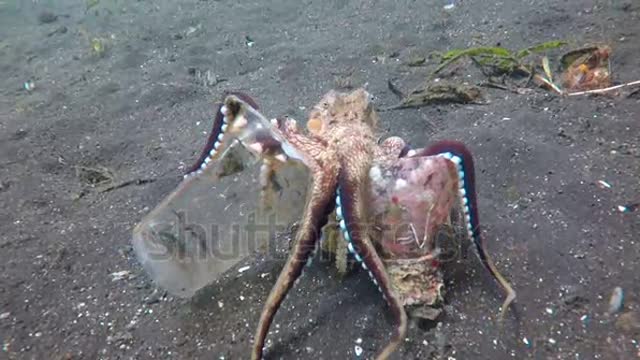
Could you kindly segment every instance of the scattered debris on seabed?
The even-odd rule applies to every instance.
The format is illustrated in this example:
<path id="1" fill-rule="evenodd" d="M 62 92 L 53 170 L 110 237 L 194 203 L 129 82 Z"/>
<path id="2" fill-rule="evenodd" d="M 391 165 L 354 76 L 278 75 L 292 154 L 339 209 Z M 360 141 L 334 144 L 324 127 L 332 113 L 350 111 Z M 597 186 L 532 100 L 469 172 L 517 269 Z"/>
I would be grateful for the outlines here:
<path id="1" fill-rule="evenodd" d="M 612 86 L 610 63 L 611 48 L 605 45 L 590 46 L 573 50 L 566 53 L 560 59 L 561 67 L 563 70 L 561 77 L 562 87 L 558 86 L 553 80 L 549 66 L 543 66 L 545 75 L 535 74 L 533 78 L 535 83 L 544 88 L 563 96 L 573 96 L 597 94 L 603 94 L 618 95 L 618 93 L 613 91 L 627 87 L 640 85 L 640 80 Z M 548 58 L 544 57 L 542 61 L 548 63 Z"/>
<path id="2" fill-rule="evenodd" d="M 384 109 L 389 110 L 412 107 L 417 107 L 437 103 L 477 103 L 481 96 L 479 89 L 466 83 L 460 85 L 449 82 L 443 86 L 441 78 L 437 78 L 453 65 L 464 59 L 468 59 L 489 79 L 482 86 L 508 90 L 520 94 L 525 94 L 532 84 L 563 96 L 573 96 L 599 94 L 618 95 L 617 89 L 640 85 L 640 80 L 617 85 L 613 85 L 610 62 L 612 48 L 607 45 L 591 45 L 571 50 L 560 56 L 558 67 L 562 73 L 554 79 L 551 63 L 546 53 L 567 46 L 567 41 L 554 40 L 537 44 L 517 51 L 513 51 L 502 47 L 475 47 L 464 49 L 454 49 L 442 54 L 436 54 L 440 59 L 440 63 L 430 74 L 425 83 L 405 96 L 389 80 L 389 89 L 402 99 L 400 104 Z M 538 61 L 532 56 L 538 56 Z M 461 70 L 457 67 L 454 72 Z"/>
<path id="3" fill-rule="evenodd" d="M 33 80 L 29 80 L 25 82 L 24 82 L 23 86 L 26 91 L 31 92 L 34 90 L 35 90 L 35 84 Z"/>
<path id="4" fill-rule="evenodd" d="M 623 308 L 624 302 L 624 293 L 622 288 L 620 287 L 616 287 L 613 291 L 609 301 L 608 314 L 612 315 L 618 312 Z"/>
<path id="5" fill-rule="evenodd" d="M 39 13 L 38 18 L 38 22 L 41 24 L 49 24 L 54 22 L 58 20 L 58 15 L 55 14 L 49 11 L 46 10 Z"/>
<path id="6" fill-rule="evenodd" d="M 91 10 L 91 9 L 99 4 L 100 0 L 87 0 L 86 3 L 85 11 L 87 11 Z"/>
<path id="7" fill-rule="evenodd" d="M 385 111 L 408 108 L 415 108 L 432 104 L 456 103 L 463 104 L 487 104 L 483 100 L 481 91 L 477 86 L 466 84 L 458 84 L 442 81 L 438 81 L 431 83 L 425 83 L 413 90 L 408 95 L 403 95 L 390 80 L 388 84 L 391 91 L 401 97 L 400 103 L 389 107 L 380 109 L 379 111 Z"/>
<path id="8" fill-rule="evenodd" d="M 640 209 L 640 201 L 639 203 L 635 203 L 623 205 L 619 205 L 617 208 L 619 212 L 626 213 L 630 213 Z"/>
<path id="9" fill-rule="evenodd" d="M 563 55 L 560 61 L 563 69 L 565 70 L 562 76 L 563 87 L 569 91 L 593 90 L 611 86 L 610 71 L 610 59 L 611 47 L 606 46 L 592 46 L 573 50 Z"/>
<path id="10" fill-rule="evenodd" d="M 126 279 L 128 279 L 130 275 L 130 271 L 124 270 L 123 271 L 119 271 L 111 273 L 112 281 L 118 281 Z"/>

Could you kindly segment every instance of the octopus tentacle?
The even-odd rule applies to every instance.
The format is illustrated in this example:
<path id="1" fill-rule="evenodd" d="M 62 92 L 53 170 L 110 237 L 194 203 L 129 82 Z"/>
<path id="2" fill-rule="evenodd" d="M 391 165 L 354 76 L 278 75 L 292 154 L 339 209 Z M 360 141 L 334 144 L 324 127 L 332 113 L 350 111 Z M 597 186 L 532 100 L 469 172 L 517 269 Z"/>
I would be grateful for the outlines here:
<path id="1" fill-rule="evenodd" d="M 319 237 L 320 229 L 326 224 L 328 215 L 334 207 L 333 196 L 336 190 L 336 174 L 330 170 L 326 172 L 316 172 L 310 190 L 301 223 L 297 232 L 295 242 L 288 259 L 269 295 L 264 306 L 255 335 L 252 353 L 252 359 L 257 360 L 261 359 L 267 333 L 277 310 L 296 280 L 300 276 L 309 257 L 315 249 Z"/>
<path id="2" fill-rule="evenodd" d="M 390 280 L 386 272 L 383 262 L 377 254 L 376 250 L 367 233 L 367 229 L 363 226 L 366 220 L 362 206 L 365 198 L 363 184 L 367 184 L 361 174 L 351 174 L 347 171 L 341 171 L 338 182 L 338 190 L 336 200 L 336 210 L 344 237 L 348 244 L 348 248 L 366 271 L 367 269 L 372 280 L 379 288 L 390 307 L 397 325 L 392 339 L 383 349 L 377 358 L 386 360 L 402 342 L 406 334 L 407 324 L 407 315 L 399 297 L 392 288 Z"/>
<path id="3" fill-rule="evenodd" d="M 418 152 L 413 156 L 430 156 L 437 155 L 445 157 L 455 163 L 458 169 L 459 187 L 460 197 L 465 219 L 466 229 L 470 238 L 473 242 L 477 251 L 478 256 L 483 264 L 502 287 L 507 296 L 501 308 L 501 320 L 504 319 L 507 310 L 516 297 L 516 293 L 506 279 L 501 275 L 487 251 L 481 232 L 478 211 L 477 198 L 475 186 L 475 173 L 473 159 L 471 153 L 462 143 L 453 141 L 440 141 L 427 148 Z"/>
<path id="4" fill-rule="evenodd" d="M 197 161 L 186 171 L 184 176 L 185 178 L 197 173 L 201 172 L 211 159 L 215 158 L 218 154 L 218 150 L 221 144 L 220 140 L 228 126 L 225 121 L 222 104 L 218 104 L 212 127 L 204 147 Z M 249 96 L 240 92 L 230 92 L 226 95 L 234 95 L 247 103 L 257 110 L 258 106 L 254 100 Z"/>

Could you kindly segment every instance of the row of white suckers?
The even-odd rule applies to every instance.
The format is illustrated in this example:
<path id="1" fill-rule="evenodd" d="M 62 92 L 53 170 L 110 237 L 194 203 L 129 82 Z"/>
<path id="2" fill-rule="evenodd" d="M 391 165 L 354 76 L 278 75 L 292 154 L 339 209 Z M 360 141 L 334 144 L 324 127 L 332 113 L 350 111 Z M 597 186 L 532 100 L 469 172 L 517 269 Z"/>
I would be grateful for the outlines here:
<path id="1" fill-rule="evenodd" d="M 223 123 L 221 126 L 220 132 L 209 153 L 200 166 L 198 170 L 184 175 L 184 179 L 192 176 L 201 174 L 206 168 L 215 156 L 222 143 L 225 133 L 229 126 L 229 122 L 227 117 L 228 109 L 224 104 L 219 110 L 223 116 Z M 282 144 L 282 150 L 286 153 L 273 156 L 278 161 L 283 162 L 287 161 L 287 155 L 292 158 L 299 159 L 303 158 L 296 151 L 286 144 Z M 237 117 L 232 126 L 235 128 L 241 128 L 247 125 L 247 119 L 244 117 Z M 261 153 L 263 149 L 259 143 L 249 145 L 255 153 Z M 277 126 L 277 120 L 272 118 L 271 123 L 273 126 Z M 261 128 L 261 124 L 257 124 L 257 128 Z M 268 161 L 266 161 L 265 165 L 268 166 Z M 291 119 L 290 121 L 296 121 Z"/>
<path id="2" fill-rule="evenodd" d="M 225 132 L 229 126 L 227 117 L 228 109 L 226 106 L 221 106 L 219 111 L 223 114 L 223 123 L 221 126 L 221 130 L 208 155 L 200 165 L 199 169 L 193 172 L 184 175 L 184 179 L 185 178 L 201 174 L 214 157 L 216 155 L 217 151 L 221 145 Z M 236 126 L 243 126 L 240 124 L 233 124 Z"/>

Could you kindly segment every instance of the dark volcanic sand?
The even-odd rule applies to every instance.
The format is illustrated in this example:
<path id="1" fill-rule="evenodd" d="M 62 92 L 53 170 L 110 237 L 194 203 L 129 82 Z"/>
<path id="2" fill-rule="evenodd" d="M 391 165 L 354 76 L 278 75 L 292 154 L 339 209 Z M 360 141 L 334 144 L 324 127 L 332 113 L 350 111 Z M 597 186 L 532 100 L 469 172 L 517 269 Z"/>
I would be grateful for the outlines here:
<path id="1" fill-rule="evenodd" d="M 225 89 L 240 89 L 255 96 L 269 116 L 287 114 L 303 121 L 307 107 L 347 77 L 355 87 L 365 85 L 385 107 L 398 101 L 387 88 L 388 78 L 406 90 L 418 84 L 433 67 L 406 67 L 412 56 L 461 47 L 498 44 L 515 49 L 551 39 L 567 39 L 578 45 L 603 41 L 613 46 L 612 68 L 616 82 L 640 80 L 640 4 L 636 1 L 555 1 L 462 2 L 445 14 L 440 1 L 167 1 L 103 1 L 85 13 L 85 1 L 0 1 L 0 339 L 3 345 L 0 359 L 247 358 L 262 304 L 285 259 L 248 258 L 251 269 L 237 278 L 235 273 L 190 301 L 161 296 L 137 264 L 129 245 L 132 226 L 177 184 L 177 177 L 100 194 L 90 188 L 77 167 L 104 167 L 113 171 L 116 181 L 178 174 L 197 157 L 212 115 L 212 103 Z M 640 211 L 624 214 L 615 210 L 618 205 L 640 201 L 639 96 L 560 98 L 537 89 L 526 95 L 485 89 L 490 105 L 445 105 L 381 113 L 383 135 L 399 135 L 416 145 L 447 138 L 465 141 L 476 155 L 480 211 L 491 253 L 518 293 L 517 317 L 511 311 L 502 331 L 495 321 L 503 295 L 473 255 L 450 268 L 447 314 L 438 326 L 412 327 L 396 358 L 493 359 L 637 359 L 640 334 L 615 326 L 619 314 L 606 316 L 610 294 L 616 285 L 625 289 L 625 312 L 639 313 L 640 277 Z M 369 359 L 389 339 L 393 324 L 386 306 L 366 274 L 359 270 L 341 281 L 331 264 L 313 263 L 281 307 L 269 336 L 269 358 L 354 359 L 357 338 Z M 107 50 L 103 57 L 91 55 L 89 39 L 93 37 L 106 38 Z M 192 74 L 209 70 L 225 82 L 204 84 Z M 472 67 L 459 69 L 459 74 L 472 73 L 471 83 L 483 80 Z M 111 273 L 128 270 L 131 275 L 115 282 Z M 49 22 L 40 21 L 44 10 L 58 17 Z M 29 93 L 21 86 L 31 78 L 36 89 Z M 597 187 L 598 179 L 612 184 L 610 189 Z M 248 48 L 245 35 L 256 41 Z"/>

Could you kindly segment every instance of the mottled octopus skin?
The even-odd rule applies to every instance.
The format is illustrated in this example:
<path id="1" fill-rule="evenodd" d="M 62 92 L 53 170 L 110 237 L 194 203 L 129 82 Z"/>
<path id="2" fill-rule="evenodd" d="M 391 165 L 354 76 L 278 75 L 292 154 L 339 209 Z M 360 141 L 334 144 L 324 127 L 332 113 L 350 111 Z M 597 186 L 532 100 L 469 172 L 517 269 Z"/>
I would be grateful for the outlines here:
<path id="1" fill-rule="evenodd" d="M 277 148 L 288 156 L 298 158 L 309 168 L 312 181 L 309 187 L 305 207 L 290 255 L 266 301 L 257 327 L 251 356 L 253 360 L 261 359 L 267 333 L 277 310 L 303 269 L 320 238 L 320 230 L 327 222 L 328 216 L 335 208 L 344 237 L 348 242 L 348 247 L 355 257 L 369 273 L 373 281 L 379 288 L 389 305 L 396 322 L 396 328 L 392 339 L 378 355 L 378 359 L 387 359 L 405 338 L 407 324 L 407 315 L 400 298 L 391 285 L 389 277 L 366 228 L 360 228 L 367 220 L 367 203 L 370 187 L 369 171 L 374 163 L 389 163 L 401 157 L 443 156 L 451 160 L 455 156 L 461 180 L 464 178 L 464 193 L 469 233 L 483 262 L 495 277 L 499 275 L 485 253 L 479 228 L 473 161 L 470 153 L 463 144 L 444 140 L 424 150 L 411 150 L 400 138 L 390 138 L 381 145 L 377 144 L 373 131 L 377 122 L 377 116 L 370 101 L 370 95 L 362 89 L 346 94 L 331 91 L 311 110 L 309 122 L 309 134 L 303 134 L 298 130 L 294 121 L 282 120 L 275 122 L 271 132 L 286 140 L 286 148 Z M 219 138 L 222 121 L 221 111 L 218 111 L 212 132 L 200 160 L 191 170 L 196 172 L 207 163 L 203 160 L 215 155 L 215 141 Z M 239 98 L 255 108 L 255 101 L 243 94 L 235 94 Z"/>

